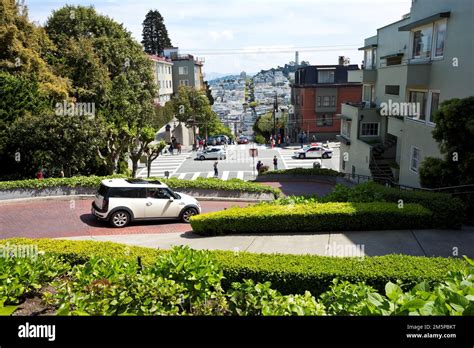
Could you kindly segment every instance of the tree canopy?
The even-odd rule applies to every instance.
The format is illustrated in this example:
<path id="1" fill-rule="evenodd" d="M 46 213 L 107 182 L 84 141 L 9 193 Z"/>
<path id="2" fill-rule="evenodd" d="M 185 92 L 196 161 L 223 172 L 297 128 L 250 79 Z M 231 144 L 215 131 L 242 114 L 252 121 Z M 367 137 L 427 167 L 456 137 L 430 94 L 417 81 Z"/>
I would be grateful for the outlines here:
<path id="1" fill-rule="evenodd" d="M 171 41 L 168 35 L 167 29 L 164 23 L 164 20 L 159 11 L 155 10 L 150 10 L 147 14 L 143 23 L 142 39 L 142 44 L 146 53 L 156 55 L 162 55 L 165 48 L 171 47 Z"/>
<path id="2" fill-rule="evenodd" d="M 433 137 L 439 144 L 443 158 L 426 158 L 423 162 L 420 169 L 420 181 L 422 186 L 431 188 L 461 185 L 474 184 L 474 97 L 462 99 L 454 99 L 448 100 L 442 103 L 438 111 L 434 114 L 435 126 L 433 133 Z"/>

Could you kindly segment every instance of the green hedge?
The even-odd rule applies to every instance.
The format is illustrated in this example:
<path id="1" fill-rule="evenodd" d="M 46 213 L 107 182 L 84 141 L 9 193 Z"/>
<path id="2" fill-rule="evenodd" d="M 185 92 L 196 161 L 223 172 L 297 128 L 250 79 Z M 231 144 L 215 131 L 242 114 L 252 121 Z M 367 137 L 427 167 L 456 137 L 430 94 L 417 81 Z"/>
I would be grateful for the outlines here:
<path id="1" fill-rule="evenodd" d="M 286 175 L 307 176 L 331 176 L 335 177 L 340 176 L 344 176 L 344 174 L 334 170 L 325 168 L 295 168 L 291 169 L 281 170 L 270 171 L 258 174 L 262 176 L 273 175 Z"/>
<path id="2" fill-rule="evenodd" d="M 438 228 L 456 228 L 460 226 L 465 217 L 463 204 L 461 200 L 455 198 L 448 194 L 422 191 L 411 191 L 388 187 L 372 182 L 354 186 L 352 189 L 342 185 L 337 185 L 331 193 L 321 199 L 323 202 L 387 202 L 400 203 L 400 199 L 405 204 L 410 203 L 419 204 L 430 210 L 432 214 L 433 225 Z"/>
<path id="3" fill-rule="evenodd" d="M 182 180 L 175 178 L 166 179 L 164 178 L 151 178 L 148 180 L 159 180 L 174 189 L 208 189 L 232 191 L 238 191 L 250 193 L 268 193 L 272 194 L 276 197 L 280 197 L 281 191 L 268 186 L 236 179 L 224 181 L 213 178 L 199 178 L 196 180 Z M 82 176 L 67 178 L 49 178 L 41 180 L 34 179 L 14 181 L 6 181 L 0 182 L 0 190 L 17 189 L 42 189 L 50 187 L 57 187 L 61 186 L 70 187 L 92 187 L 99 186 L 102 180 L 112 178 L 125 178 L 125 176 L 116 175 L 116 176 L 101 177 L 97 176 L 84 177 Z"/>
<path id="4" fill-rule="evenodd" d="M 335 278 L 352 282 L 364 282 L 380 291 L 384 291 L 385 284 L 389 281 L 394 282 L 398 280 L 410 286 L 423 281 L 433 282 L 443 280 L 449 271 L 465 270 L 467 266 L 463 259 L 418 257 L 405 255 L 392 255 L 358 258 L 344 258 L 309 255 L 283 255 L 257 254 L 241 252 L 221 251 L 211 251 L 212 256 L 218 261 L 224 273 L 225 278 L 223 284 L 228 289 L 232 282 L 239 282 L 245 279 L 251 279 L 257 282 L 271 281 L 273 288 L 285 294 L 302 293 L 308 289 L 314 296 L 324 292 Z M 48 239 L 19 239 L 0 240 L 0 245 L 6 244 L 15 245 L 36 244 L 40 250 L 60 256 L 72 264 L 85 263 L 91 256 L 124 258 L 129 257 L 135 259 L 140 256 L 144 265 L 150 265 L 154 263 L 157 257 L 170 251 L 125 245 L 107 242 L 54 240 Z"/>
<path id="5" fill-rule="evenodd" d="M 313 204 L 299 204 L 283 206 L 273 205 L 260 205 L 241 208 L 237 207 L 217 212 L 203 214 L 192 217 L 191 224 L 194 232 L 203 235 L 216 235 L 240 233 L 308 232 L 329 231 L 364 230 L 413 229 L 429 228 L 433 226 L 430 220 L 431 212 L 420 205 L 405 204 L 402 210 L 396 204 L 388 203 L 317 203 Z"/>

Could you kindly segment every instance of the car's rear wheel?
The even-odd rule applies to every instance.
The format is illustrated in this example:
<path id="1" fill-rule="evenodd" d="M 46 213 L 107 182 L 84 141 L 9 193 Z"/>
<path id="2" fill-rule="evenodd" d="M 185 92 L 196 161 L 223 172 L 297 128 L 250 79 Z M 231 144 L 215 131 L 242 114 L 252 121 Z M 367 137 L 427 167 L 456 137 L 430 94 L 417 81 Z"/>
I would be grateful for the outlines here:
<path id="1" fill-rule="evenodd" d="M 200 161 L 205 160 L 205 156 L 200 156 L 199 159 L 202 160 Z"/>
<path id="2" fill-rule="evenodd" d="M 128 225 L 130 221 L 130 215 L 126 211 L 120 210 L 121 211 L 114 212 L 110 218 L 110 222 L 112 226 L 118 228 L 122 228 Z"/>
<path id="3" fill-rule="evenodd" d="M 181 220 L 185 223 L 189 223 L 191 217 L 198 214 L 198 212 L 196 208 L 187 208 L 181 215 Z"/>
<path id="4" fill-rule="evenodd" d="M 300 154 L 299 157 L 300 159 L 304 159 L 305 157 L 305 155 L 304 154 Z"/>

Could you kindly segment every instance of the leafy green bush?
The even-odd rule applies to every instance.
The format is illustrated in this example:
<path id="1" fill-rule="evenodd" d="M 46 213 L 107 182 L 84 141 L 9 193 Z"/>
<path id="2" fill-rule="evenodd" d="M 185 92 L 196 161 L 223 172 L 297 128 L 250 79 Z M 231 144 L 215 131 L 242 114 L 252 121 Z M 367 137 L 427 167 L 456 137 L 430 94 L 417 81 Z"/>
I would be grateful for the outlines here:
<path id="1" fill-rule="evenodd" d="M 256 135 L 255 138 L 255 142 L 258 144 L 266 144 L 266 142 L 265 138 L 261 135 Z"/>
<path id="2" fill-rule="evenodd" d="M 300 204 L 281 206 L 260 205 L 241 208 L 237 207 L 222 211 L 203 214 L 192 217 L 190 222 L 194 232 L 201 235 L 217 235 L 243 233 L 307 232 L 330 231 L 406 229 L 427 228 L 431 226 L 430 221 L 431 212 L 420 205 L 406 203 L 401 210 L 396 204 L 388 203 L 329 203 L 317 204 Z"/>
<path id="3" fill-rule="evenodd" d="M 238 191 L 252 193 L 272 193 L 276 198 L 280 196 L 281 191 L 272 187 L 252 182 L 248 182 L 238 179 L 232 179 L 224 181 L 216 178 L 199 178 L 195 180 L 182 180 L 175 178 L 169 179 L 158 179 L 177 191 L 179 189 L 210 189 L 217 190 Z"/>
<path id="4" fill-rule="evenodd" d="M 45 298 L 48 303 L 58 307 L 57 315 L 127 315 L 179 314 L 180 306 L 186 293 L 186 288 L 172 280 L 166 279 L 154 273 L 153 269 L 149 268 L 139 271 L 137 263 L 110 258 L 101 258 L 93 257 L 84 264 L 74 266 L 68 277 L 59 279 L 55 284 L 56 293 L 46 293 Z"/>
<path id="5" fill-rule="evenodd" d="M 444 280 L 449 271 L 462 271 L 466 269 L 466 265 L 461 259 L 419 257 L 404 255 L 392 255 L 358 258 L 344 258 L 310 255 L 280 255 L 258 254 L 242 252 L 236 253 L 229 251 L 209 251 L 213 258 L 217 262 L 225 277 L 222 281 L 223 289 L 230 289 L 233 282 L 240 282 L 245 279 L 251 279 L 255 282 L 271 282 L 273 287 L 283 294 L 303 294 L 307 290 L 316 295 L 326 291 L 335 277 L 352 283 L 363 282 L 373 287 L 379 291 L 384 291 L 385 284 L 390 281 L 395 282 L 399 280 L 408 286 L 413 286 L 424 281 L 431 283 Z M 124 259 L 135 263 L 139 255 L 144 266 L 154 265 L 157 259 L 164 255 L 169 257 L 171 251 L 125 245 L 107 242 L 54 240 L 48 239 L 21 239 L 0 240 L 0 245 L 8 243 L 25 245 L 34 244 L 38 246 L 39 250 L 56 255 L 74 264 L 81 264 L 86 262 L 92 257 L 114 257 Z"/>
<path id="6" fill-rule="evenodd" d="M 408 204 L 409 203 L 419 204 L 430 210 L 432 213 L 430 220 L 433 220 L 435 226 L 440 228 L 459 227 L 464 218 L 464 210 L 462 202 L 458 199 L 446 194 L 420 191 L 413 191 L 401 190 L 380 185 L 373 182 L 368 182 L 351 188 L 341 185 L 336 185 L 335 190 L 320 200 L 326 202 L 388 202 Z"/>
<path id="7" fill-rule="evenodd" d="M 261 175 L 282 175 L 305 176 L 330 176 L 335 177 L 340 176 L 344 176 L 344 174 L 334 170 L 325 168 L 294 168 L 292 169 L 278 170 L 261 173 Z"/>
<path id="8" fill-rule="evenodd" d="M 324 306 L 318 303 L 308 290 L 302 295 L 283 295 L 271 288 L 270 282 L 256 284 L 251 280 L 245 280 L 241 283 L 232 283 L 232 289 L 228 292 L 229 300 L 229 307 L 232 313 L 237 315 L 254 316 L 263 316 L 312 315 L 325 315 Z"/>
<path id="9" fill-rule="evenodd" d="M 166 184 L 173 189 L 195 189 L 214 190 L 237 191 L 253 193 L 270 193 L 277 197 L 281 194 L 280 190 L 268 186 L 236 179 L 232 179 L 225 181 L 213 178 L 199 178 L 196 180 L 182 180 L 175 178 L 165 179 L 167 178 L 150 178 L 146 180 L 158 180 Z M 96 176 L 84 177 L 58 178 L 49 178 L 41 180 L 34 179 L 14 181 L 6 181 L 0 182 L 0 190 L 17 189 L 43 189 L 53 187 L 98 187 L 102 180 L 112 178 L 126 178 L 126 176 L 116 175 L 115 176 L 101 177 Z"/>
<path id="10" fill-rule="evenodd" d="M 467 270 L 452 272 L 448 272 L 446 279 L 431 286 L 428 282 L 421 282 L 406 292 L 401 288 L 407 285 L 388 282 L 385 286 L 385 296 L 380 294 L 373 288 L 363 283 L 351 284 L 346 281 L 341 282 L 334 280 L 332 286 L 320 296 L 321 304 L 325 305 L 328 315 L 441 315 L 445 316 L 452 315 L 474 315 L 474 262 L 466 258 L 470 265 Z"/>
<path id="11" fill-rule="evenodd" d="M 16 305 L 19 303 L 21 298 L 41 288 L 43 283 L 51 280 L 68 269 L 69 265 L 65 263 L 58 256 L 50 256 L 26 257 L 0 257 L 0 315 L 4 314 L 8 314 L 16 309 Z"/>
<path id="12" fill-rule="evenodd" d="M 193 250 L 188 247 L 175 247 L 170 255 L 162 255 L 152 267 L 153 272 L 163 277 L 174 281 L 180 284 L 186 288 L 187 294 L 191 299 L 204 301 L 211 298 L 213 293 L 222 291 L 221 285 L 221 281 L 224 277 L 222 271 L 219 266 L 213 258 L 211 253 L 204 251 Z"/>

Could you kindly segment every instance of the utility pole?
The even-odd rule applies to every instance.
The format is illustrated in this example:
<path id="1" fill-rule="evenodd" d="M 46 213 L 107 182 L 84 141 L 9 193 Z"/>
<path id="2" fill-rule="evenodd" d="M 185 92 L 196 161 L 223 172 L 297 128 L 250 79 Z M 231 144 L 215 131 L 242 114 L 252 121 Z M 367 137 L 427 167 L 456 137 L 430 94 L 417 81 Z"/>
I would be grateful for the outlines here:
<path id="1" fill-rule="evenodd" d="M 277 91 L 275 91 L 275 97 L 273 111 L 273 132 L 274 140 L 276 137 L 276 113 L 278 109 L 278 104 Z"/>

